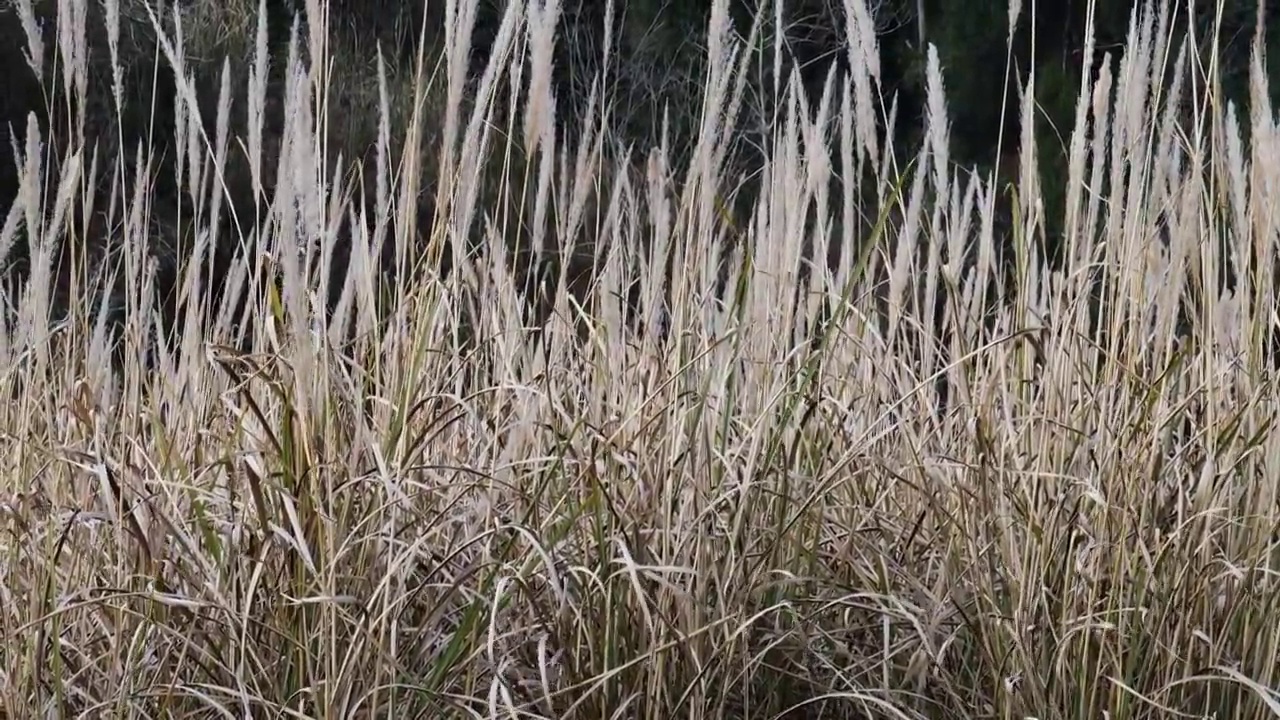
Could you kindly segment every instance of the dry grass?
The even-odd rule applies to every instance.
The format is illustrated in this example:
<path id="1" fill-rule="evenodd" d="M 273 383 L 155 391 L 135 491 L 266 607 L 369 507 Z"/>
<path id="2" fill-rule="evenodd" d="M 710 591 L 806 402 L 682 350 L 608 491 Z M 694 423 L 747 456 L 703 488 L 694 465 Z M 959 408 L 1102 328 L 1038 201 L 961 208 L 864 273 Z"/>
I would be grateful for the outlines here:
<path id="1" fill-rule="evenodd" d="M 741 97 L 743 68 L 719 2 L 713 15 L 700 142 L 673 193 L 661 149 L 614 169 L 574 158 L 609 157 L 607 113 L 596 113 L 570 145 L 553 133 L 542 5 L 513 3 L 488 74 L 466 94 L 462 44 L 419 60 L 415 96 L 445 99 L 432 136 L 395 138 L 403 153 L 375 152 L 368 234 L 354 233 L 345 312 L 358 340 L 339 346 L 305 271 L 339 241 L 325 163 L 317 161 L 315 109 L 328 72 L 294 64 L 268 247 L 284 278 L 259 306 L 249 355 L 222 350 L 228 319 L 187 325 L 182 348 L 149 373 L 136 362 L 113 374 L 90 304 L 52 343 L 36 282 L 15 325 L 0 334 L 0 466 L 4 492 L 0 600 L 0 715 L 5 717 L 1136 718 L 1280 716 L 1280 556 L 1274 337 L 1277 133 L 1260 74 L 1245 137 L 1202 68 L 1180 65 L 1181 90 L 1147 86 L 1153 67 L 1182 55 L 1152 14 L 1139 16 L 1122 60 L 1082 93 L 1071 144 L 1066 265 L 1050 269 L 1041 249 L 1035 137 L 1023 137 L 1011 282 L 994 267 L 993 180 L 955 171 L 948 161 L 941 70 L 932 68 L 929 144 L 914 158 L 888 158 L 861 13 L 851 15 L 855 77 L 833 79 L 827 96 L 792 103 L 776 134 L 741 255 L 729 258 L 728 303 L 708 299 L 727 243 L 721 165 L 733 142 L 721 113 Z M 400 283 L 392 316 L 379 321 L 371 245 L 388 229 L 410 239 L 417 177 L 440 177 L 428 248 L 509 245 L 480 160 L 503 154 L 507 137 L 526 149 L 532 194 L 512 175 L 505 196 L 556 202 L 566 223 L 598 176 L 615 178 L 587 222 L 601 251 L 586 324 L 567 295 L 536 344 L 528 339 L 506 251 L 455 259 L 460 272 Z M 866 188 L 827 175 L 873 178 L 886 218 L 862 247 L 845 236 L 835 272 L 818 272 L 793 308 L 804 247 L 849 229 Z M 69 233 L 74 182 L 41 186 L 31 175 L 1 239 L 24 227 Z M 621 300 L 638 267 L 644 316 L 669 318 L 666 336 L 629 330 Z M 127 245 L 143 246 L 145 205 L 119 197 Z M 1223 247 L 1234 253 L 1235 292 L 1216 292 Z M 471 296 L 476 341 L 462 346 L 454 331 Z M 522 88 L 512 117 L 486 90 Z M 132 309 L 127 336 L 138 342 L 148 314 Z M 126 276 L 138 298 L 147 278 L 132 259 Z"/>

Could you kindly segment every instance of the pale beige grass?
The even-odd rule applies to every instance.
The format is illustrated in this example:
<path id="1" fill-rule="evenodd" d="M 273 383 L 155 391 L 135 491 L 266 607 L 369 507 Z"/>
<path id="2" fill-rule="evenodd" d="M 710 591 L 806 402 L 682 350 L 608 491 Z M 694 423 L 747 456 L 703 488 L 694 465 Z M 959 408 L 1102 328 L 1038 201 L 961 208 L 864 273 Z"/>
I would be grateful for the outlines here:
<path id="1" fill-rule="evenodd" d="M 1211 120 L 1189 129 L 1145 83 L 1172 40 L 1151 15 L 1138 15 L 1123 60 L 1084 88 L 1071 137 L 1067 266 L 1050 270 L 1041 250 L 1035 138 L 1023 137 L 1013 284 L 994 269 L 993 180 L 955 171 L 947 161 L 942 70 L 931 64 L 929 141 L 904 179 L 886 157 L 868 62 L 780 124 L 747 234 L 754 252 L 728 283 L 743 299 L 726 307 L 703 300 L 715 279 L 721 161 L 733 142 L 716 117 L 742 95 L 743 48 L 726 31 L 726 2 L 714 3 L 703 131 L 677 197 L 666 189 L 661 146 L 594 219 L 607 246 L 585 342 L 564 299 L 539 348 L 526 341 L 505 253 L 460 260 L 470 271 L 412 286 L 385 327 L 371 317 L 375 278 L 355 273 L 358 372 L 336 359 L 286 242 L 275 247 L 285 273 L 279 305 L 261 308 L 253 355 L 235 358 L 203 342 L 223 329 L 192 330 L 181 360 L 149 379 L 135 366 L 113 377 L 82 316 L 55 347 L 33 315 L 4 337 L 0 439 L 6 531 L 0 568 L 0 707 L 8 717 L 1094 718 L 1280 717 L 1275 374 L 1266 355 L 1273 332 L 1276 136 L 1261 75 L 1255 77 L 1249 149 L 1243 150 L 1231 110 L 1190 89 L 1184 101 Z M 495 231 L 476 202 L 478 157 L 501 148 L 487 91 L 502 73 L 546 77 L 545 28 L 526 49 L 524 5 L 512 4 L 472 115 L 463 116 L 462 74 L 446 72 L 440 148 L 407 156 L 439 160 L 441 236 Z M 851 246 L 836 273 L 818 274 L 813 296 L 840 302 L 818 345 L 803 345 L 819 313 L 815 302 L 790 308 L 811 204 L 851 226 L 857 186 L 825 198 L 829 172 L 852 178 L 864 166 L 901 222 L 879 225 L 865 263 Z M 627 334 L 618 301 L 632 268 L 630 253 L 662 259 L 676 252 L 683 273 L 647 273 L 646 298 L 671 298 L 669 336 Z M 1238 248 L 1252 242 L 1266 261 L 1248 269 L 1256 292 L 1204 297 L 1185 336 L 1175 337 L 1177 310 L 1212 273 L 1221 232 Z M 529 113 L 552 194 L 593 179 L 573 172 L 575 147 L 550 134 L 551 112 Z M 329 199 L 296 173 L 271 210 L 287 229 L 328 219 Z M 452 346 L 458 298 L 479 294 L 479 349 Z M 287 141 L 282 167 L 312 172 L 311 134 Z M 950 360 L 932 348 L 933 293 L 941 293 Z M 873 53 L 862 12 L 850 13 L 856 52 Z M 1104 334 L 1093 331 L 1090 296 L 1101 275 Z M 377 207 L 402 211 L 400 183 L 379 190 Z M 945 374 L 954 390 L 944 413 L 930 374 Z M 310 86 L 288 105 L 308 130 Z M 40 215 L 33 193 L 14 210 L 19 223 Z M 358 243 L 353 267 L 369 267 Z M 977 260 L 956 259 L 973 242 Z"/>

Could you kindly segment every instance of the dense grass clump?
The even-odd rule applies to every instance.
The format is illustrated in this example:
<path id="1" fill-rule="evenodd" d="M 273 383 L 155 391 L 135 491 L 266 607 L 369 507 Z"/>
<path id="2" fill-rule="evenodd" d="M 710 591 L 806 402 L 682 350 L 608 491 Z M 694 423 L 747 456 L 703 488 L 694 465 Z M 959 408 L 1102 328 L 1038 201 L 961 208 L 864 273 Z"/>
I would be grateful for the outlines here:
<path id="1" fill-rule="evenodd" d="M 1006 175 L 973 172 L 952 162 L 944 70 L 931 50 L 924 143 L 912 154 L 895 145 L 895 105 L 881 94 L 874 19 L 862 2 L 845 3 L 847 55 L 822 81 L 764 66 L 787 53 L 763 6 L 740 33 L 725 0 L 711 4 L 696 93 L 684 98 L 688 143 L 665 121 L 643 138 L 608 72 L 565 86 L 556 2 L 507 2 L 489 28 L 477 28 L 481 0 L 448 0 L 428 23 L 359 30 L 333 3 L 11 1 L 0 5 L 0 59 L 9 62 L 3 118 L 16 152 L 5 156 L 0 252 L 7 288 L 0 345 L 0 711 L 1 717 L 1124 718 L 1280 717 L 1280 516 L 1275 345 L 1277 135 L 1258 43 L 1248 118 L 1220 102 L 1215 74 L 1170 26 L 1170 3 L 1135 10 L 1122 58 L 1088 56 L 1067 146 L 1062 252 L 1049 252 L 1033 74 L 1004 110 L 1017 116 Z M 778 113 L 757 135 L 743 130 L 762 107 Z M 587 88 L 582 104 L 561 100 L 567 88 Z"/>

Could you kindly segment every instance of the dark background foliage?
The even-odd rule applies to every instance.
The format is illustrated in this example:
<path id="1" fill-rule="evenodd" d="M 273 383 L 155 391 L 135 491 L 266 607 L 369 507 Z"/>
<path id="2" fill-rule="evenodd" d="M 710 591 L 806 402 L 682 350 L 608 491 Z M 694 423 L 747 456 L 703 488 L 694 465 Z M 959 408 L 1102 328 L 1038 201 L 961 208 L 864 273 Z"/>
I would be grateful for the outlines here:
<path id="1" fill-rule="evenodd" d="M 873 0 L 869 3 L 878 33 L 884 97 L 898 99 L 899 116 L 894 139 L 899 150 L 910 154 L 920 141 L 924 118 L 926 47 L 936 45 L 943 69 L 951 124 L 952 161 L 986 170 L 998 166 L 997 143 L 1003 133 L 1006 157 L 1019 148 L 1018 88 L 1036 68 L 1037 133 L 1050 234 L 1060 213 L 1067 140 L 1083 73 L 1096 74 L 1107 56 L 1117 69 L 1136 0 L 1096 2 L 1093 66 L 1084 68 L 1088 0 L 1026 0 L 1010 46 L 1008 0 Z M 633 0 L 616 3 L 614 53 L 605 58 L 603 44 L 607 4 L 601 0 L 563 0 L 558 51 L 558 89 L 566 124 L 584 107 L 591 80 L 605 66 L 610 72 L 620 113 L 614 115 L 626 140 L 642 146 L 659 136 L 664 110 L 669 108 L 673 147 L 682 149 L 696 130 L 697 95 L 704 72 L 705 33 L 711 0 Z M 783 74 L 797 70 L 811 96 L 818 96 L 831 66 L 847 63 L 844 0 L 786 0 L 779 27 L 775 27 L 775 4 L 767 0 L 730 0 L 736 33 L 746 38 L 759 11 L 766 22 L 756 47 L 764 58 L 771 57 L 774 38 L 781 32 L 790 57 Z M 1173 29 L 1179 39 L 1192 23 L 1194 50 L 1206 65 L 1213 50 L 1206 41 L 1221 21 L 1219 59 L 1225 97 L 1237 103 L 1240 117 L 1248 117 L 1248 70 L 1259 0 L 1224 0 L 1219 16 L 1217 2 L 1175 3 L 1172 9 Z M 336 0 L 334 17 L 349 18 L 353 32 L 411 48 L 414 22 L 423 12 L 421 0 Z M 757 146 L 769 128 L 771 79 L 761 75 L 753 83 L 759 94 L 741 132 Z M 477 27 L 476 58 L 483 58 L 496 31 L 506 0 L 484 0 Z M 1267 18 L 1268 47 L 1279 37 L 1280 22 Z M 429 3 L 436 28 L 443 22 L 442 3 Z M 746 170 L 759 158 L 748 152 L 740 160 Z M 1273 53 L 1266 60 L 1269 71 L 1279 70 Z"/>
<path id="2" fill-rule="evenodd" d="M 953 159 L 964 164 L 991 165 L 999 132 L 1016 138 L 1016 112 L 1002 112 L 1004 96 L 1016 97 L 1016 82 L 1036 66 L 1042 117 L 1063 135 L 1068 127 L 1081 77 L 1087 0 L 1026 1 L 1014 40 L 1012 58 L 1006 57 L 1007 0 L 872 0 L 883 64 L 882 90 L 899 98 L 902 119 L 897 138 L 907 151 L 918 138 L 923 114 L 925 52 L 920 39 L 937 46 L 944 71 L 952 127 Z M 710 0 L 631 0 L 617 3 L 614 21 L 614 52 L 604 57 L 605 2 L 601 0 L 563 0 L 558 45 L 557 85 L 566 123 L 582 110 L 594 73 L 607 67 L 616 84 L 617 119 L 631 141 L 641 143 L 656 139 L 665 109 L 670 108 L 677 141 L 694 132 L 697 93 L 705 68 L 702 60 Z M 813 94 L 819 92 L 831 63 L 847 63 L 843 0 L 786 0 L 781 28 L 770 28 L 775 10 L 769 0 L 731 0 L 735 29 L 745 38 L 758 10 L 767 20 L 759 46 L 768 53 L 779 30 L 784 34 L 793 66 Z M 330 30 L 372 54 L 375 42 L 394 57 L 409 58 L 419 36 L 420 20 L 427 19 L 427 36 L 437 48 L 444 23 L 444 3 L 417 0 L 331 0 Z M 1247 111 L 1247 73 L 1257 0 L 1226 0 L 1221 14 L 1224 90 Z M 0 122 L 19 122 L 40 94 L 21 57 L 25 44 L 8 0 L 0 4 L 6 90 L 0 98 Z M 1104 51 L 1119 55 L 1135 1 L 1098 2 L 1096 64 Z M 481 0 L 473 54 L 478 68 L 496 33 L 506 0 Z M 303 8 L 301 0 L 270 0 L 274 34 L 281 41 L 287 35 L 286 18 Z M 1194 22 L 1202 38 L 1216 21 L 1214 3 L 1195 3 Z M 4 166 L 0 184 L 4 201 L 12 195 L 12 168 Z M 99 47 L 94 56 L 101 81 L 105 51 Z M 1175 9 L 1179 29 L 1185 28 L 1189 13 Z M 216 85 L 215 63 L 209 63 L 210 85 Z M 1271 22 L 1267 37 L 1275 38 L 1279 24 Z M 1003 84 L 999 75 L 1012 64 Z M 109 101 L 99 110 L 110 113 Z"/>
<path id="3" fill-rule="evenodd" d="M 923 131 L 926 46 L 936 45 L 944 71 L 954 161 L 983 169 L 997 165 L 996 142 L 1003 132 L 1006 152 L 1017 149 L 1016 87 L 1036 67 L 1041 166 L 1052 234 L 1062 190 L 1053 181 L 1065 177 L 1065 143 L 1082 74 L 1097 71 L 1104 52 L 1116 58 L 1122 50 L 1134 2 L 1098 2 L 1095 66 L 1083 67 L 1086 0 L 1026 1 L 1010 49 L 1007 0 L 871 0 L 882 63 L 881 92 L 900 103 L 894 142 L 901 153 L 912 153 Z M 710 0 L 618 0 L 613 20 L 613 52 L 605 52 L 607 5 L 601 0 L 562 0 L 555 79 L 562 130 L 571 134 L 599 71 L 608 70 L 614 122 L 622 141 L 642 149 L 657 140 L 666 118 L 678 164 L 697 130 Z M 781 36 L 788 51 L 783 77 L 796 71 L 812 97 L 819 93 L 831 67 L 848 62 L 844 0 L 786 0 L 777 19 L 775 4 L 766 0 L 730 0 L 734 30 L 745 40 L 758 16 L 763 23 L 754 47 L 762 61 L 753 66 L 750 99 L 739 129 L 743 150 L 734 160 L 747 175 L 759 161 L 759 149 L 771 129 L 776 81 L 769 76 L 774 41 Z M 100 3 L 90 0 L 91 75 L 86 125 L 106 158 L 121 140 L 129 157 L 140 142 L 154 148 L 162 161 L 175 155 L 165 150 L 173 140 L 172 76 L 163 69 L 155 76 L 156 43 L 139 0 L 122 0 L 123 60 L 129 97 L 118 129 L 110 89 L 110 65 L 99 21 Z M 392 64 L 407 69 L 420 38 L 439 49 L 445 23 L 444 3 L 419 0 L 331 0 L 329 30 L 343 44 L 347 66 L 368 68 L 366 85 L 336 99 L 355 129 L 339 140 L 347 157 L 367 157 L 374 123 L 357 127 L 350 109 L 377 96 L 371 57 L 379 46 Z M 25 38 L 10 0 L 0 0 L 0 62 L 6 70 L 0 113 L 4 150 L 0 152 L 0 214 L 7 213 L 19 189 L 10 141 L 21 147 L 27 112 L 33 112 L 65 142 L 68 116 L 25 66 Z M 1223 90 L 1247 118 L 1248 67 L 1257 9 L 1256 0 L 1225 0 L 1221 14 Z M 243 81 L 245 50 L 252 47 L 252 22 L 204 33 L 192 65 L 207 123 L 212 124 L 222 55 L 232 53 L 237 95 Z M 478 70 L 489 53 L 507 0 L 481 0 L 471 59 Z M 305 7 L 301 0 L 268 0 L 276 68 L 282 67 L 290 17 Z M 1193 11 L 1175 9 L 1175 30 L 1192 23 L 1199 38 L 1205 38 L 1218 19 L 1214 3 L 1199 2 Z M 45 32 L 46 52 L 53 53 L 56 0 L 35 1 Z M 178 201 L 179 188 L 157 186 L 158 213 L 164 217 L 166 197 Z M 231 198 L 232 208 L 253 203 L 251 197 Z M 5 261 L 21 265 L 21 247 Z M 1272 21 L 1267 32 L 1273 40 L 1280 24 Z M 173 171 L 160 168 L 155 175 L 172 179 Z M 147 92 L 153 78 L 161 82 L 155 94 Z M 175 266 L 171 250 L 163 267 Z M 181 7 L 206 0 L 182 0 Z"/>
<path id="4" fill-rule="evenodd" d="M 1007 57 L 1008 1 L 1001 0 L 872 0 L 871 7 L 878 31 L 886 94 L 898 92 L 907 119 L 901 140 L 913 140 L 923 113 L 925 50 L 920 41 L 937 46 L 944 70 L 957 162 L 989 163 L 1001 125 L 1001 103 L 1006 90 L 1015 98 L 1017 78 L 1026 79 L 1030 67 L 1037 68 L 1042 111 L 1060 127 L 1070 119 L 1082 72 L 1088 0 L 1025 1 L 1015 34 L 1011 58 Z M 696 83 L 701 76 L 700 55 L 711 4 L 709 0 L 633 0 L 620 4 L 614 28 L 618 52 L 610 61 L 625 90 L 650 89 L 659 98 L 663 89 L 686 90 L 669 75 L 681 74 L 686 82 Z M 846 62 L 843 0 L 788 0 L 782 4 L 785 43 L 809 91 L 818 94 L 831 64 Z M 606 4 L 600 0 L 564 0 L 560 43 L 562 96 L 582 95 L 586 78 L 599 67 Z M 1247 109 L 1247 73 L 1258 0 L 1224 0 L 1221 15 L 1221 60 L 1226 94 Z M 1095 66 L 1087 70 L 1095 72 L 1104 52 L 1119 58 L 1137 1 L 1097 2 Z M 1191 14 L 1180 3 L 1174 9 L 1174 31 L 1185 32 L 1190 14 L 1199 43 L 1204 43 L 1218 18 L 1215 2 L 1197 2 Z M 758 9 L 771 20 L 775 9 L 769 0 L 731 0 L 735 29 L 745 38 Z M 480 53 L 495 30 L 504 0 L 487 0 L 479 23 Z M 769 49 L 777 29 L 768 27 L 760 44 Z M 353 8 L 389 0 L 341 0 Z M 1267 38 L 1276 40 L 1280 24 L 1268 21 Z M 1014 133 L 1014 112 L 1002 129 Z M 385 17 L 378 12 L 364 12 L 351 17 Z M 374 32 L 392 32 L 383 19 Z M 1011 63 L 1005 86 L 998 75 Z M 696 62 L 678 69 L 676 59 Z M 1201 47 L 1201 56 L 1207 60 L 1209 48 Z"/>

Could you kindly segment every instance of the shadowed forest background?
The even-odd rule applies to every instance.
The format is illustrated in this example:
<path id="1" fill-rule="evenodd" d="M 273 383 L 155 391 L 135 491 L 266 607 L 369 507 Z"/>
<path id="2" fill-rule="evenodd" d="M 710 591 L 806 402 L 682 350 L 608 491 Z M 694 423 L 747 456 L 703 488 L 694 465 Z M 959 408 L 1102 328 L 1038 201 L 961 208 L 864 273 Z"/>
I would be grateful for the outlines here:
<path id="1" fill-rule="evenodd" d="M 878 32 L 882 86 L 886 99 L 896 94 L 900 105 L 899 141 L 906 149 L 919 140 L 925 99 L 925 49 L 930 42 L 938 47 L 945 78 L 952 129 L 952 155 L 955 162 L 982 167 L 994 164 L 998 137 L 1002 129 L 1016 147 L 1016 113 L 1001 112 L 1033 66 L 1038 73 L 1038 100 L 1043 121 L 1065 132 L 1083 73 L 1098 69 L 1081 67 L 1089 1 L 1025 2 L 1008 57 L 1008 3 L 1001 0 L 874 0 L 869 4 Z M 612 76 L 619 84 L 619 106 L 632 109 L 623 120 L 637 138 L 655 138 L 659 132 L 663 105 L 670 101 L 675 129 L 688 132 L 688 99 L 704 75 L 705 39 L 710 1 L 633 0 L 620 4 L 612 27 L 617 51 L 610 59 Z M 730 4 L 735 30 L 745 38 L 758 11 L 763 9 L 766 25 L 756 46 L 770 49 L 780 28 L 792 57 L 783 59 L 783 73 L 798 72 L 810 97 L 818 97 L 832 65 L 848 63 L 843 0 L 787 0 L 781 3 L 735 0 Z M 1226 0 L 1219 17 L 1217 2 L 1178 3 L 1171 32 L 1182 33 L 1190 22 L 1203 43 L 1219 21 L 1225 44 L 1217 48 L 1226 93 L 1247 116 L 1247 69 L 1259 4 L 1250 0 Z M 563 0 L 558 42 L 558 95 L 580 110 L 592 78 L 601 66 L 607 3 L 590 0 Z M 392 0 L 335 0 L 332 29 L 409 50 L 413 45 L 424 4 L 419 0 L 403 3 Z M 1096 2 L 1095 17 L 1096 59 L 1109 52 L 1113 63 L 1118 61 L 1137 1 Z M 476 25 L 475 54 L 484 58 L 500 20 L 502 0 L 484 0 Z M 427 3 L 428 28 L 443 26 L 443 2 Z M 1268 38 L 1280 37 L 1274 22 L 1266 28 Z M 1214 48 L 1200 47 L 1206 62 Z M 1279 67 L 1271 55 L 1268 69 Z"/>
<path id="2" fill-rule="evenodd" d="M 1009 43 L 1009 3 L 1004 0 L 873 0 L 868 4 L 879 34 L 880 87 L 886 100 L 899 102 L 895 142 L 905 158 L 917 149 L 924 123 L 926 48 L 936 45 L 944 75 L 951 129 L 951 157 L 955 163 L 984 170 L 999 164 L 998 145 L 1009 155 L 1018 149 L 1018 90 L 1034 67 L 1037 75 L 1036 101 L 1044 138 L 1057 138 L 1058 144 L 1042 140 L 1041 169 L 1052 193 L 1052 179 L 1065 176 L 1065 145 L 1083 72 L 1095 76 L 1102 60 L 1119 63 L 1133 13 L 1142 4 L 1133 0 L 1096 2 L 1094 68 L 1082 67 L 1089 0 L 1024 1 L 1021 17 Z M 697 107 L 690 102 L 705 74 L 705 36 L 710 6 L 709 0 L 634 0 L 620 4 L 612 26 L 617 50 L 606 69 L 601 62 L 607 3 L 590 0 L 563 0 L 557 62 L 557 92 L 565 103 L 567 119 L 584 109 L 591 79 L 604 68 L 617 83 L 618 121 L 635 143 L 660 137 L 664 108 L 670 108 L 675 147 L 694 133 Z M 763 11 L 764 25 L 755 47 L 767 58 L 779 31 L 791 56 L 782 58 L 782 74 L 798 72 L 809 97 L 818 98 L 829 72 L 848 63 L 845 10 L 843 0 L 787 0 L 781 3 L 732 0 L 733 28 L 745 39 L 758 12 Z M 1248 0 L 1176 3 L 1169 31 L 1178 37 L 1190 27 L 1193 47 L 1205 65 L 1216 56 L 1225 98 L 1236 102 L 1240 117 L 1248 117 L 1248 64 L 1260 3 Z M 423 11 L 420 2 L 399 3 L 394 0 L 337 0 L 332 7 L 339 30 L 350 20 L 351 32 L 410 49 L 414 23 L 405 16 Z M 477 20 L 476 57 L 485 56 L 500 17 L 502 0 L 486 0 Z M 744 128 L 745 133 L 769 133 L 770 107 L 762 96 L 754 118 L 760 124 Z M 1280 38 L 1280 24 L 1267 17 L 1267 46 Z M 764 96 L 772 69 L 761 67 L 755 81 Z M 1280 68 L 1280 53 L 1267 55 L 1268 73 Z M 1219 22 L 1221 45 L 1209 46 Z M 442 13 L 442 3 L 429 3 L 428 13 Z M 436 28 L 444 19 L 432 16 Z"/>
<path id="3" fill-rule="evenodd" d="M 926 47 L 937 47 L 948 101 L 951 163 L 982 172 L 1000 168 L 1002 184 L 1013 177 L 1019 149 L 1018 91 L 1034 66 L 1039 168 L 1047 251 L 1056 256 L 1066 173 L 1066 139 L 1083 72 L 1095 73 L 1102 61 L 1119 62 L 1135 2 L 1097 2 L 1095 67 L 1083 68 L 1087 1 L 1028 2 L 1010 40 L 1005 0 L 877 0 L 869 3 L 879 50 L 878 122 L 892 117 L 894 155 L 910 158 L 920 146 L 924 120 Z M 627 145 L 642 157 L 647 148 L 666 142 L 675 171 L 685 166 L 698 127 L 710 2 L 623 1 L 610 19 L 607 2 L 563 0 L 557 29 L 553 83 L 559 132 L 570 138 L 587 108 L 596 77 L 606 78 L 603 111 L 609 112 L 615 150 Z M 445 3 L 416 0 L 332 0 L 328 22 L 330 52 L 337 81 L 330 90 L 330 145 L 349 159 L 364 160 L 366 180 L 376 140 L 377 52 L 382 51 L 392 81 L 392 149 L 401 138 L 409 109 L 394 99 L 395 84 L 408 85 L 420 41 L 433 50 L 444 45 Z M 740 140 L 729 163 L 742 179 L 734 202 L 740 223 L 754 196 L 752 181 L 764 158 L 752 150 L 765 147 L 781 110 L 778 89 L 795 72 L 810 98 L 819 97 L 829 74 L 849 63 L 844 3 L 837 0 L 790 0 L 781 4 L 732 0 L 733 31 L 746 40 L 759 18 L 748 90 L 735 132 Z M 179 226 L 174 207 L 184 192 L 171 182 L 175 118 L 173 78 L 156 60 L 162 54 L 143 3 L 123 3 L 120 50 L 127 98 L 117 134 L 109 55 L 101 29 L 101 6 L 87 3 L 91 61 L 84 120 L 86 138 L 107 158 L 121 140 L 130 152 L 140 140 L 155 152 L 155 205 L 171 227 Z M 187 58 L 209 138 L 213 137 L 221 64 L 229 56 L 234 98 L 245 85 L 258 5 L 250 0 L 180 0 L 175 6 L 158 6 L 162 25 L 172 28 L 172 9 L 182 9 Z M 1172 33 L 1192 27 L 1192 50 L 1204 62 L 1216 56 L 1222 92 L 1248 117 L 1247 69 L 1257 16 L 1254 1 L 1230 0 L 1220 5 L 1201 2 L 1174 9 Z M 60 96 L 28 71 L 22 20 L 11 1 L 0 4 L 0 65 L 8 69 L 0 107 L 0 127 L 19 148 L 24 141 L 28 112 L 50 126 L 47 141 L 65 146 L 75 122 Z M 293 18 L 302 19 L 301 37 L 307 37 L 305 4 L 294 0 L 268 0 L 269 40 L 274 68 L 283 68 Z M 503 0 L 481 0 L 475 19 L 471 51 L 476 76 L 483 69 L 503 15 Z M 249 170 L 232 151 L 227 172 L 227 215 L 242 215 L 254 200 Z M 172 247 L 160 248 L 160 290 L 173 283 L 183 230 L 159 232 Z M 0 207 L 8 209 L 19 191 L 13 153 L 0 153 Z M 424 178 L 418 221 L 422 234 L 434 218 L 429 196 L 434 180 Z M 280 109 L 268 102 L 264 132 L 267 148 L 282 131 Z M 29 254 L 18 241 L 2 264 L 23 278 Z M 56 24 L 55 1 L 33 2 L 37 22 L 47 30 Z M 231 134 L 244 133 L 245 107 L 233 107 Z M 232 251 L 220 246 L 214 253 L 214 273 L 231 261 Z M 269 98 L 285 92 L 277 74 Z M 528 288 L 542 270 L 533 269 L 522 279 Z M 1196 44 L 1205 37 L 1223 38 L 1224 45 Z M 1004 192 L 996 217 L 1008 219 Z M 267 173 L 261 183 L 268 196 L 274 179 Z M 787 53 L 773 56 L 779 34 Z M 1280 24 L 1272 21 L 1265 31 L 1274 38 Z M 439 128 L 427 127 L 427 146 Z M 614 51 L 604 53 L 607 35 Z"/>
<path id="4" fill-rule="evenodd" d="M 956 163 L 981 170 L 991 169 L 1018 149 L 1018 89 L 1035 67 L 1040 138 L 1057 138 L 1058 144 L 1042 139 L 1040 165 L 1049 201 L 1063 191 L 1053 183 L 1065 177 L 1065 145 L 1083 72 L 1095 75 L 1104 57 L 1119 63 L 1136 0 L 1096 2 L 1094 68 L 1082 67 L 1089 0 L 1026 1 L 1010 44 L 1006 0 L 873 0 L 868 4 L 876 23 L 882 97 L 899 103 L 895 139 L 900 156 L 907 157 L 918 147 L 924 123 L 926 48 L 936 45 L 944 75 L 951 129 L 951 158 Z M 601 69 L 609 71 L 618 106 L 614 119 L 626 139 L 639 143 L 656 141 L 661 135 L 664 109 L 669 109 L 674 148 L 696 133 L 697 105 L 692 103 L 705 74 L 705 39 L 710 1 L 633 0 L 620 4 L 612 27 L 616 52 L 602 64 L 607 3 L 594 0 L 563 0 L 557 50 L 557 90 L 568 122 L 584 109 L 592 80 Z M 779 31 L 791 56 L 780 59 L 783 74 L 798 73 L 810 98 L 819 97 L 830 70 L 848 63 L 845 10 L 843 0 L 789 0 L 781 3 L 732 0 L 733 28 L 745 39 L 759 11 L 765 20 L 755 48 L 768 58 Z M 1225 96 L 1237 104 L 1240 117 L 1248 117 L 1248 63 L 1260 3 L 1249 0 L 1228 0 L 1220 5 L 1213 2 L 1177 3 L 1170 30 L 1176 36 L 1190 28 L 1202 63 L 1216 56 Z M 419 0 L 335 0 L 333 29 L 410 52 L 424 5 Z M 478 64 L 486 55 L 501 16 L 502 0 L 484 0 L 476 25 L 475 50 Z M 760 67 L 754 80 L 759 93 L 752 123 L 743 128 L 743 133 L 767 135 L 772 108 L 766 98 L 772 68 Z M 427 3 L 428 28 L 443 26 L 443 2 Z M 1280 24 L 1267 19 L 1267 45 L 1280 36 Z M 1280 53 L 1267 55 L 1268 74 L 1280 67 Z M 1209 46 L 1212 37 L 1222 38 L 1224 44 Z"/>

